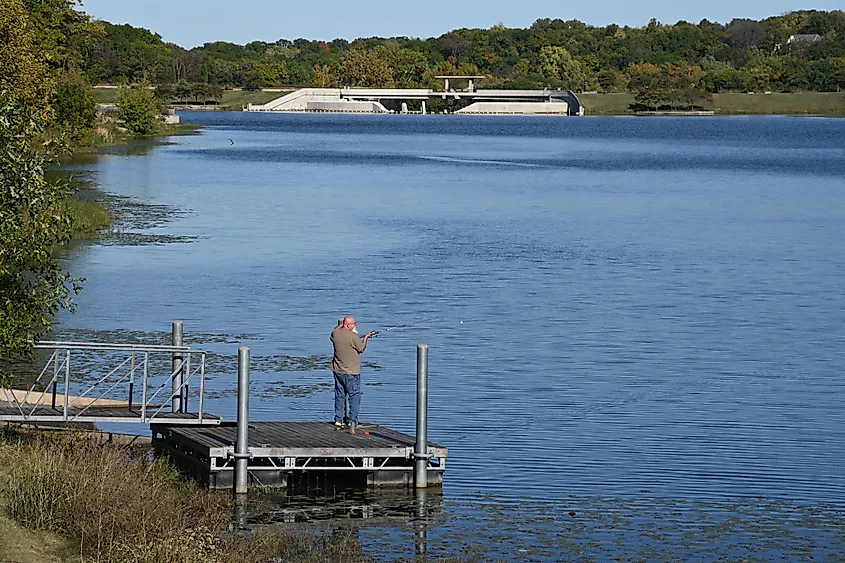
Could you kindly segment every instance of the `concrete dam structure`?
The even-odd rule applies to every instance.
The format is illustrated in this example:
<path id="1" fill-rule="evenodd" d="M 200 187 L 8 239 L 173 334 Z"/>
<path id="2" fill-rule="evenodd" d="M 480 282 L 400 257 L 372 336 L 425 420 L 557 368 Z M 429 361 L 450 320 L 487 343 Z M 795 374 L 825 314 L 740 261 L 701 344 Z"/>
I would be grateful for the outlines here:
<path id="1" fill-rule="evenodd" d="M 468 100 L 469 104 L 453 113 L 473 115 L 584 115 L 584 108 L 574 93 L 569 90 L 506 90 L 476 89 L 472 80 L 482 77 L 452 76 L 440 76 L 444 81 L 444 90 L 423 89 L 367 88 L 303 88 L 287 94 L 265 104 L 249 104 L 243 110 L 253 112 L 319 112 L 385 114 L 390 113 L 426 113 L 426 101 L 440 99 Z M 468 87 L 457 90 L 450 87 L 450 80 L 468 80 Z M 421 111 L 408 111 L 407 103 L 412 100 L 420 102 Z M 398 109 L 388 109 L 388 105 L 398 106 Z"/>

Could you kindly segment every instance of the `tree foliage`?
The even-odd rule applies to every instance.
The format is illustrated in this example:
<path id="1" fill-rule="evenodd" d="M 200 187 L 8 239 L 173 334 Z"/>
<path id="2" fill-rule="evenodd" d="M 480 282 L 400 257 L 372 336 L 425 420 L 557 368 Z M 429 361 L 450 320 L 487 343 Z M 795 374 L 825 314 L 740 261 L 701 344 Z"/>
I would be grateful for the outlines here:
<path id="1" fill-rule="evenodd" d="M 153 91 L 146 82 L 128 87 L 123 87 L 119 90 L 117 104 L 120 118 L 124 123 L 125 128 L 135 135 L 147 135 L 155 133 L 159 129 L 160 119 L 160 107 Z"/>
<path id="2" fill-rule="evenodd" d="M 355 87 L 391 87 L 395 85 L 391 69 L 385 61 L 370 50 L 356 49 L 347 53 L 337 71 L 338 81 L 342 86 Z"/>
<path id="3" fill-rule="evenodd" d="M 0 12 L 0 90 L 5 90 L 22 103 L 29 103 L 43 106 L 51 94 L 52 88 L 45 65 L 37 58 L 27 12 L 20 0 L 2 0 L 3 8 Z"/>
<path id="4" fill-rule="evenodd" d="M 96 44 L 106 34 L 102 24 L 91 20 L 80 8 L 79 0 L 22 0 L 27 11 L 37 52 L 48 66 L 55 71 L 67 72 L 79 69 L 89 57 Z"/>
<path id="5" fill-rule="evenodd" d="M 62 77 L 57 85 L 51 104 L 55 112 L 56 121 L 60 128 L 74 140 L 81 140 L 90 133 L 94 126 L 97 115 L 97 103 L 90 85 L 81 77 L 71 74 L 67 74 Z"/>
<path id="6" fill-rule="evenodd" d="M 575 60 L 566 48 L 561 46 L 545 46 L 540 49 L 537 65 L 539 72 L 547 81 L 549 85 L 567 89 L 580 89 L 585 77 L 581 64 Z"/>
<path id="7" fill-rule="evenodd" d="M 78 290 L 77 280 L 71 280 L 51 257 L 55 246 L 65 241 L 68 235 L 69 220 L 62 205 L 69 192 L 66 184 L 46 181 L 44 173 L 55 147 L 49 140 L 47 129 L 55 124 L 48 102 L 53 98 L 53 86 L 48 67 L 38 59 L 31 22 L 21 0 L 2 0 L 3 8 L 0 12 L 0 356 L 5 357 L 31 352 L 31 342 L 41 337 L 50 329 L 53 316 L 61 307 L 71 307 L 70 290 Z"/>
<path id="8" fill-rule="evenodd" d="M 43 112 L 17 99 L 6 89 L 0 93 L 0 200 L 0 352 L 5 356 L 28 353 L 32 343 L 50 330 L 53 316 L 60 308 L 71 308 L 69 284 L 78 292 L 77 280 L 71 280 L 52 257 L 53 247 L 68 240 L 69 220 L 61 203 L 70 193 L 66 184 L 46 181 L 44 173 L 48 162 L 44 149 L 32 140 L 43 138 L 46 125 Z"/>
<path id="9" fill-rule="evenodd" d="M 779 91 L 806 89 L 830 91 L 845 88 L 836 71 L 831 78 L 823 73 L 833 59 L 845 58 L 845 12 L 808 10 L 760 20 L 736 19 L 725 25 L 702 19 L 698 24 L 682 21 L 669 25 L 653 20 L 643 28 L 614 25 L 594 27 L 575 20 L 539 19 L 528 28 L 458 29 L 427 39 L 401 37 L 322 41 L 280 39 L 275 42 L 256 41 L 243 45 L 217 41 L 189 50 L 163 41 L 158 34 L 145 29 L 102 22 L 103 35 L 99 37 L 91 26 L 85 27 L 89 56 L 81 63 L 92 82 L 133 83 L 146 79 L 154 83 L 203 82 L 221 86 L 255 88 L 284 85 L 307 86 L 354 85 L 412 87 L 427 87 L 439 66 L 446 65 L 488 76 L 486 87 L 517 88 L 559 87 L 580 90 L 625 91 L 631 82 L 633 92 L 639 91 L 637 74 L 643 65 L 696 69 L 700 82 L 689 86 L 712 91 L 758 89 Z M 811 43 L 790 41 L 794 35 L 819 33 L 820 40 Z M 73 4 L 75 0 L 42 0 L 60 4 Z"/>

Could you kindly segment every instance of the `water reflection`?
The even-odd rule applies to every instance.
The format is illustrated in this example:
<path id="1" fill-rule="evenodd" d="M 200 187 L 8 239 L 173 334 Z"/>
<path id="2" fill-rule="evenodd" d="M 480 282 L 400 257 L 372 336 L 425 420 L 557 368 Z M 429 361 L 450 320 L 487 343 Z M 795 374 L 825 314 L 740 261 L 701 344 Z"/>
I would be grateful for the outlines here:
<path id="1" fill-rule="evenodd" d="M 416 560 L 425 561 L 428 553 L 428 535 L 431 528 L 448 526 L 443 491 L 438 488 L 412 490 L 407 489 L 339 488 L 324 482 L 322 487 L 308 489 L 304 484 L 291 491 L 277 490 L 270 494 L 256 494 L 236 500 L 233 510 L 233 528 L 240 530 L 250 530 L 262 527 L 284 525 L 300 528 L 348 528 L 371 531 L 361 540 L 366 544 L 371 544 L 377 536 L 387 552 L 413 553 Z"/>
<path id="2" fill-rule="evenodd" d="M 438 491 L 431 491 L 427 489 L 414 489 L 414 496 L 416 511 L 415 518 L 413 521 L 415 542 L 415 553 L 416 557 L 425 559 L 427 552 L 428 513 L 429 503 L 429 493 L 438 494 Z M 440 494 L 441 498 L 442 501 L 442 494 Z"/>
<path id="3" fill-rule="evenodd" d="M 291 491 L 279 490 L 272 493 L 251 498 L 245 510 L 245 522 L 249 525 L 262 525 L 278 523 L 310 523 L 332 520 L 360 520 L 366 523 L 386 524 L 392 520 L 398 523 L 411 521 L 424 526 L 444 518 L 444 497 L 441 489 L 418 490 L 404 489 L 334 488 L 330 485 L 309 490 L 303 485 Z M 420 537 L 425 538 L 424 527 Z"/>

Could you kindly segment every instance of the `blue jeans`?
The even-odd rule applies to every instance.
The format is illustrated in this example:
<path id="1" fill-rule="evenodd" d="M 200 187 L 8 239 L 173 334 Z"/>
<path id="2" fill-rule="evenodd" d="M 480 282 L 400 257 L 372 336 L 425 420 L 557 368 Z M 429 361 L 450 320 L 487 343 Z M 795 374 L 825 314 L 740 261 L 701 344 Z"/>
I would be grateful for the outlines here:
<path id="1" fill-rule="evenodd" d="M 334 372 L 335 392 L 334 407 L 335 411 L 334 420 L 337 422 L 358 422 L 361 394 L 360 379 L 360 375 L 340 374 Z M 347 417 L 345 410 L 345 399 L 348 394 L 349 400 L 349 412 Z"/>

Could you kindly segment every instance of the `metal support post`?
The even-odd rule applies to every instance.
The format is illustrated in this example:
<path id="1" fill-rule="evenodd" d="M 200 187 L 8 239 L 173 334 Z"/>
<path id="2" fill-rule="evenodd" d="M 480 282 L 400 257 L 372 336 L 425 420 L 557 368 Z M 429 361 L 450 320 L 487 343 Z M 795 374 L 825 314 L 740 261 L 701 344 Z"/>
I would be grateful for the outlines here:
<path id="1" fill-rule="evenodd" d="M 250 355 L 248 347 L 240 347 L 238 351 L 238 398 L 237 421 L 237 439 L 235 452 L 234 493 L 239 494 L 246 493 L 248 482 L 247 467 L 249 455 L 248 450 L 248 412 L 249 390 L 249 361 Z"/>
<path id="2" fill-rule="evenodd" d="M 181 412 L 185 413 L 189 412 L 189 384 L 188 382 L 191 375 L 191 354 L 187 353 L 186 357 L 183 358 L 183 366 L 181 371 L 183 384 L 182 391 L 182 395 Z"/>
<path id="3" fill-rule="evenodd" d="M 129 384 L 128 410 L 131 411 L 133 406 L 134 384 L 136 364 L 136 356 L 135 351 L 132 351 L 131 356 L 131 362 Z"/>
<path id="4" fill-rule="evenodd" d="M 201 357 L 199 397 L 198 421 L 201 425 L 203 422 L 204 396 L 204 387 L 206 360 L 206 354 L 204 351 L 201 355 Z"/>
<path id="5" fill-rule="evenodd" d="M 55 350 L 53 354 L 54 366 L 53 378 L 52 383 L 52 398 L 51 405 L 53 410 L 57 409 L 56 408 L 56 404 L 57 384 L 59 369 L 59 350 Z"/>
<path id="6" fill-rule="evenodd" d="M 64 404 L 63 419 L 66 423 L 68 419 L 69 400 L 70 394 L 70 372 L 71 352 L 70 348 L 65 350 L 66 355 L 65 376 L 65 390 Z"/>
<path id="7" fill-rule="evenodd" d="M 428 344 L 417 344 L 417 384 L 416 441 L 414 455 L 415 460 L 414 483 L 416 488 L 427 488 L 427 468 L 428 464 L 427 429 L 428 385 Z"/>
<path id="8" fill-rule="evenodd" d="M 142 398 L 141 415 L 142 419 L 145 423 L 147 422 L 146 413 L 147 401 L 148 403 L 147 393 L 149 374 L 149 353 L 147 350 L 144 354 L 143 372 L 142 393 Z"/>
<path id="9" fill-rule="evenodd" d="M 178 352 L 172 352 L 172 386 L 171 411 L 175 413 L 182 411 L 182 380 L 183 376 L 182 371 L 182 355 Z M 172 329 L 171 346 L 183 346 L 183 322 L 179 320 L 172 321 Z"/>

